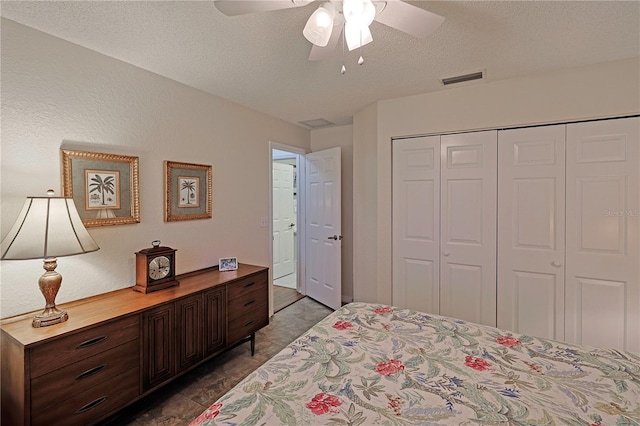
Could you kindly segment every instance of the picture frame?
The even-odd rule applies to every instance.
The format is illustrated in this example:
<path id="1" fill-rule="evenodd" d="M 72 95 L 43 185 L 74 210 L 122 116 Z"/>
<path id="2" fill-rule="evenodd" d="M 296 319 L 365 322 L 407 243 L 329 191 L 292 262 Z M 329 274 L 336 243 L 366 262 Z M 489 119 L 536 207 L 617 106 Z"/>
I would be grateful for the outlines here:
<path id="1" fill-rule="evenodd" d="M 238 262 L 236 257 L 226 257 L 224 258 L 220 258 L 219 261 L 219 271 L 228 271 L 237 270 L 238 268 Z"/>
<path id="2" fill-rule="evenodd" d="M 140 223 L 139 190 L 139 158 L 134 156 L 61 149 L 63 196 L 72 198 L 85 227 L 92 227 Z"/>
<path id="3" fill-rule="evenodd" d="M 165 175 L 165 205 L 164 220 L 168 222 L 212 218 L 213 173 L 211 165 L 194 164 L 171 161 L 164 161 Z"/>

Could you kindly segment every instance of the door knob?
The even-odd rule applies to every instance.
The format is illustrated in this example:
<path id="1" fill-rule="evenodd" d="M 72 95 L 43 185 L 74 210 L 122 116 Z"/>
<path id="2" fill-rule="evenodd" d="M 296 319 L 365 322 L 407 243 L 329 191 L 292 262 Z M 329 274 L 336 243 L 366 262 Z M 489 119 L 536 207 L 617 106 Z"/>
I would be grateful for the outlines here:
<path id="1" fill-rule="evenodd" d="M 340 235 L 341 236 L 335 235 L 328 237 L 328 239 L 337 240 L 335 241 L 339 240 L 342 240 L 343 237 Z"/>
<path id="2" fill-rule="evenodd" d="M 553 260 L 552 265 L 555 267 L 560 267 L 563 265 L 560 262 L 554 261 Z"/>
<path id="3" fill-rule="evenodd" d="M 288 226 L 291 228 L 295 226 L 295 225 L 296 224 L 292 223 Z"/>
<path id="4" fill-rule="evenodd" d="M 443 254 L 444 256 L 448 256 L 451 254 L 447 251 L 444 251 Z"/>

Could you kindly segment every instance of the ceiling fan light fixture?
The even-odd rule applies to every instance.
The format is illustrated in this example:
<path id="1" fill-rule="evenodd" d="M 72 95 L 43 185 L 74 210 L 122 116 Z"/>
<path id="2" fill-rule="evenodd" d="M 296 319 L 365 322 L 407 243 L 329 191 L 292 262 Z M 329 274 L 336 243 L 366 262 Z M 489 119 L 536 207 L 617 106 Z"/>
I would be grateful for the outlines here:
<path id="1" fill-rule="evenodd" d="M 376 15 L 376 9 L 371 0 L 343 0 L 343 12 L 346 22 L 359 26 L 361 28 L 368 27 L 373 21 Z"/>
<path id="2" fill-rule="evenodd" d="M 303 34 L 308 41 L 317 46 L 324 47 L 328 44 L 333 29 L 336 12 L 335 8 L 330 2 L 325 2 L 319 6 L 309 18 L 303 30 Z"/>
<path id="3" fill-rule="evenodd" d="M 346 22 L 344 30 L 345 38 L 349 52 L 365 45 L 373 41 L 371 32 L 368 27 L 360 28 L 356 25 Z"/>

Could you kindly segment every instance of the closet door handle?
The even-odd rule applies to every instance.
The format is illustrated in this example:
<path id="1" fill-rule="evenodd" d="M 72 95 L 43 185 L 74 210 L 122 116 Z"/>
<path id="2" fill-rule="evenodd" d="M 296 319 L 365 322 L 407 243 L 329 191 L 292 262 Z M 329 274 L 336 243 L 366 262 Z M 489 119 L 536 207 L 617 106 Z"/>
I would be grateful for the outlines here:
<path id="1" fill-rule="evenodd" d="M 562 264 L 560 262 L 554 261 L 552 262 L 552 266 L 553 266 L 558 268 L 562 266 Z"/>
<path id="2" fill-rule="evenodd" d="M 446 251 L 445 252 L 444 250 L 443 255 L 446 257 L 450 255 L 450 252 Z"/>

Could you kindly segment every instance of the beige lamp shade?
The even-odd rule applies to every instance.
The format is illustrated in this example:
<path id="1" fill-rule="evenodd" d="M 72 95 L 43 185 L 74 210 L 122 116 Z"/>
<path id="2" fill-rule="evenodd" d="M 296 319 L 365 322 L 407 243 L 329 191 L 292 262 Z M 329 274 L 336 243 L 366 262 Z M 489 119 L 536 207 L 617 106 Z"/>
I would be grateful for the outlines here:
<path id="1" fill-rule="evenodd" d="M 49 197 L 27 197 L 21 212 L 13 227 L 1 243 L 1 260 L 19 260 L 68 256 L 96 251 L 99 247 L 85 228 L 74 204 L 73 199 L 69 198 L 48 196 Z"/>

